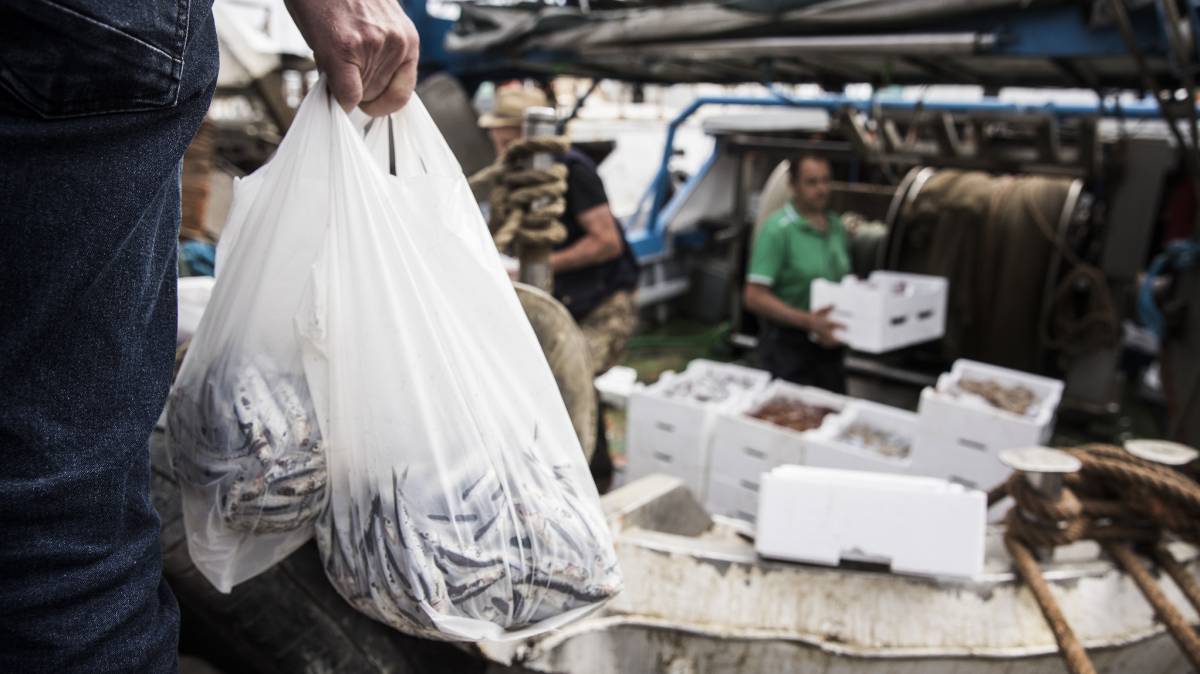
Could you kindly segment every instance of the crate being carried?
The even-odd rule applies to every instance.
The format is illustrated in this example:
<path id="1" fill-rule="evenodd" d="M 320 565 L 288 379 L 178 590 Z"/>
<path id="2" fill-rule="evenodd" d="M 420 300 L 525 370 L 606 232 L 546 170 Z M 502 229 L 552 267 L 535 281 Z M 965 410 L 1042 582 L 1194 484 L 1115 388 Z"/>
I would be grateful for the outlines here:
<path id="1" fill-rule="evenodd" d="M 922 393 L 919 406 L 920 426 L 917 439 L 918 448 L 915 473 L 944 478 L 985 490 L 990 489 L 1008 476 L 1010 470 L 999 461 L 999 451 L 1006 449 L 1045 445 L 1052 437 L 1057 409 L 1062 397 L 1063 382 L 1052 379 L 960 358 L 950 372 L 940 376 L 935 388 L 926 388 Z"/>
<path id="2" fill-rule="evenodd" d="M 709 446 L 713 425 L 720 410 L 743 408 L 746 401 L 761 391 L 771 379 L 768 372 L 742 366 L 695 359 L 682 373 L 665 372 L 655 384 L 635 390 L 629 397 L 627 412 L 626 472 L 630 480 L 656 473 L 664 473 L 680 478 L 698 498 L 702 500 L 707 485 Z"/>
<path id="3" fill-rule="evenodd" d="M 898 474 L 912 473 L 918 426 L 918 415 L 897 408 L 861 400 L 854 400 L 849 403 L 840 414 L 826 418 L 821 427 L 806 436 L 806 466 Z"/>
<path id="4" fill-rule="evenodd" d="M 751 525 L 755 524 L 760 481 L 763 474 L 780 465 L 805 463 L 807 432 L 820 427 L 825 418 L 842 410 L 849 401 L 846 397 L 815 388 L 798 385 L 776 379 L 742 408 L 722 410 L 715 420 L 710 447 L 708 486 L 706 490 L 705 505 L 709 512 L 741 520 Z"/>
<path id="5" fill-rule="evenodd" d="M 853 349 L 870 353 L 882 353 L 941 338 L 945 332 L 948 281 L 941 277 L 894 272 L 876 271 L 865 279 L 847 275 L 839 284 L 818 278 L 812 282 L 810 307 L 814 310 L 833 305 L 830 319 L 846 327 L 835 335 Z"/>

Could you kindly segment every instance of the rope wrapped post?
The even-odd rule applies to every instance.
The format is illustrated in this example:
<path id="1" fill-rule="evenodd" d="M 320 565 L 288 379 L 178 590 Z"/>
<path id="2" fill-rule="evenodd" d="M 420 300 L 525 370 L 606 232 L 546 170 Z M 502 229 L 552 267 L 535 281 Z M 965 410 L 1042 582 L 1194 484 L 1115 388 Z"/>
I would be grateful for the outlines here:
<path id="1" fill-rule="evenodd" d="M 1063 533 L 1067 532 L 1066 538 L 1078 539 L 1084 533 L 1067 530 L 1083 526 L 1081 505 L 1071 492 L 1064 490 L 1064 475 L 1079 472 L 1082 465 L 1079 459 L 1060 451 L 1044 447 L 1004 450 L 999 458 L 1007 466 L 1016 472 L 1009 484 L 1009 493 L 1018 503 L 1009 516 L 1010 520 L 1023 520 L 1011 529 L 1027 532 L 1023 538 L 1035 545 L 1033 555 L 1044 562 L 1052 557 L 1054 546 L 1065 543 Z M 1033 530 L 1046 530 L 1045 536 L 1032 536 Z M 1035 493 L 1032 498 L 1021 498 L 1031 490 Z"/>
<path id="2" fill-rule="evenodd" d="M 552 249 L 567 239 L 567 230 L 561 220 L 566 211 L 568 170 L 565 164 L 555 162 L 553 158 L 569 150 L 570 144 L 566 137 L 538 135 L 520 139 L 511 144 L 495 162 L 470 177 L 469 182 L 473 190 L 489 185 L 489 230 L 498 249 L 503 252 L 512 251 L 520 260 L 519 280 L 547 292 L 552 292 L 552 276 L 549 260 Z M 543 134 L 550 128 L 553 111 L 547 108 L 537 124 L 527 129 L 528 133 Z"/>
<path id="3" fill-rule="evenodd" d="M 520 241 L 518 245 L 518 256 L 520 264 L 518 275 L 519 281 L 536 287 L 549 293 L 553 292 L 553 276 L 550 266 L 550 255 L 552 247 L 543 242 Z M 557 117 L 555 109 L 546 107 L 535 107 L 524 111 L 523 135 L 527 139 L 552 137 L 556 135 Z M 545 171 L 554 167 L 554 158 L 549 152 L 539 152 L 530 157 L 530 168 L 536 171 Z M 531 211 L 546 207 L 552 199 L 548 197 L 539 197 L 531 203 Z"/>
<path id="4" fill-rule="evenodd" d="M 1180 611 L 1168 601 L 1155 580 L 1127 544 L 1120 542 L 1107 542 L 1104 547 L 1111 557 L 1126 571 L 1139 587 L 1159 618 L 1167 627 L 1195 669 L 1200 670 L 1200 639 Z M 1150 440 L 1133 440 L 1126 443 L 1125 450 L 1138 459 L 1158 465 L 1168 470 L 1178 470 L 1197 459 L 1196 449 L 1175 443 Z M 1160 539 L 1150 550 L 1150 554 L 1161 569 L 1167 573 L 1196 610 L 1200 612 L 1200 584 L 1176 559 Z"/>
<path id="5" fill-rule="evenodd" d="M 1016 471 L 1008 482 L 1008 492 L 1018 504 L 1009 512 L 1007 530 L 1004 541 L 1018 573 L 1031 590 L 1045 619 L 1057 642 L 1067 668 L 1073 674 L 1092 674 L 1096 671 L 1085 649 L 1076 636 L 1044 577 L 1030 544 L 1035 545 L 1039 553 L 1048 557 L 1053 546 L 1075 540 L 1082 536 L 1086 527 L 1082 505 L 1072 492 L 1063 488 L 1065 475 L 1077 472 L 1082 464 L 1077 458 L 1056 450 L 1038 447 L 1003 451 L 1000 460 Z"/>
<path id="6" fill-rule="evenodd" d="M 1186 466 L 1200 458 L 1200 453 L 1195 449 L 1182 444 L 1163 440 L 1145 439 L 1134 439 L 1126 442 L 1124 447 L 1126 451 L 1134 457 L 1170 468 L 1185 471 Z"/>
<path id="7" fill-rule="evenodd" d="M 1131 441 L 1125 449 L 1109 445 L 1093 444 L 1061 450 L 1042 448 L 1002 451 L 1001 460 L 1018 471 L 988 496 L 991 503 L 1008 493 L 1018 504 L 1008 515 L 1005 543 L 1018 573 L 1029 586 L 1058 643 L 1068 669 L 1074 674 L 1094 671 L 1086 653 L 1066 621 L 1029 547 L 1047 549 L 1085 538 L 1099 541 L 1114 562 L 1133 580 L 1194 667 L 1200 671 L 1200 639 L 1179 610 L 1170 604 L 1150 571 L 1129 546 L 1133 542 L 1148 544 L 1147 550 L 1195 607 L 1200 608 L 1200 585 L 1164 545 L 1163 534 L 1168 531 L 1192 543 L 1200 542 L 1200 485 L 1183 468 L 1196 460 L 1196 450 L 1160 441 Z"/>

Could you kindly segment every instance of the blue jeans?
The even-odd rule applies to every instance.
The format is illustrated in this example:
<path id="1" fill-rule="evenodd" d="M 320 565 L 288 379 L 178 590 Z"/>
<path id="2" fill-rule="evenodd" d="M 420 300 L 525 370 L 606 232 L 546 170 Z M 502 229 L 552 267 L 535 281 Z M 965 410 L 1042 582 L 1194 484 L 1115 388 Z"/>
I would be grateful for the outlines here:
<path id="1" fill-rule="evenodd" d="M 0 459 L 0 672 L 169 672 L 177 670 L 178 608 L 162 576 L 158 518 L 149 495 L 148 439 L 167 395 L 173 360 L 176 313 L 176 252 L 180 205 L 179 162 L 208 108 L 217 73 L 217 47 L 209 0 L 7 0 L 0 4 Z"/>

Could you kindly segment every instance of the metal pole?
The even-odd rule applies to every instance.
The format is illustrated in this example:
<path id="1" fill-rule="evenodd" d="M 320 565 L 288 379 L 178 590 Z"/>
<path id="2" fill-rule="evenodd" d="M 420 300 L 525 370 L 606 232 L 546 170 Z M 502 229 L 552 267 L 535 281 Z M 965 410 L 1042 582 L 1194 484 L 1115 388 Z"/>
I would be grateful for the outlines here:
<path id="1" fill-rule="evenodd" d="M 551 247 L 547 246 L 530 246 L 520 245 L 518 252 L 519 264 L 518 281 L 536 287 L 548 293 L 553 292 L 553 276 L 550 266 Z M 536 107 L 525 110 L 523 125 L 523 137 L 528 138 L 552 137 L 556 135 L 557 114 L 553 108 L 545 107 Z M 537 170 L 546 170 L 554 165 L 554 157 L 549 153 L 537 153 L 531 159 L 530 168 Z M 530 207 L 534 209 L 545 206 L 546 200 L 542 199 L 534 202 Z"/>

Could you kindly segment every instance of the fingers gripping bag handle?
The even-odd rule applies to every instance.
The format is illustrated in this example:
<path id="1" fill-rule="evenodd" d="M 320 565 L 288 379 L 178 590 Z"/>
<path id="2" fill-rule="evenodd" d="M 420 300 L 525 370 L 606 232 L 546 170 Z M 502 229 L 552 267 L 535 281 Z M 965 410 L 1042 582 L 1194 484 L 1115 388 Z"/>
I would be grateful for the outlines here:
<path id="1" fill-rule="evenodd" d="M 323 441 L 304 370 L 294 319 L 306 297 L 311 267 L 325 243 L 331 197 L 329 155 L 333 140 L 329 98 L 321 85 L 307 96 L 272 160 L 237 184 L 213 293 L 172 389 L 168 410 L 168 438 L 173 468 L 180 484 L 189 553 L 200 572 L 223 593 L 277 563 L 312 536 L 312 523 L 324 508 L 326 471 Z"/>
<path id="2" fill-rule="evenodd" d="M 297 317 L 307 375 L 327 450 L 329 505 L 316 524 L 318 544 L 330 582 L 356 608 L 400 630 L 422 636 L 451 640 L 518 639 L 558 627 L 599 607 L 622 587 L 615 551 L 584 457 L 549 367 L 500 262 L 460 168 L 416 96 L 392 122 L 396 175 L 390 175 L 386 124 L 374 123 L 365 136 L 339 109 L 334 109 L 330 218 L 322 251 L 313 265 L 308 301 Z"/>

